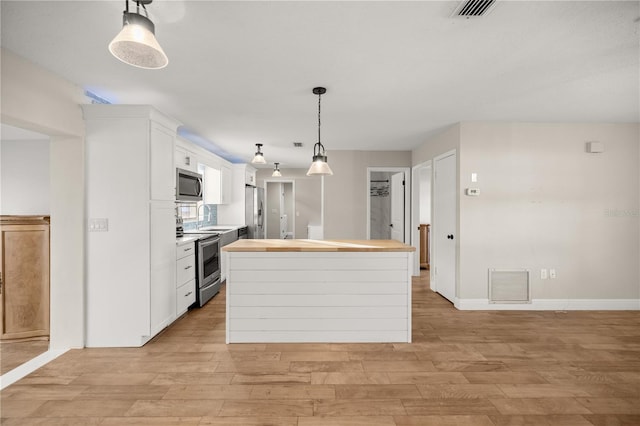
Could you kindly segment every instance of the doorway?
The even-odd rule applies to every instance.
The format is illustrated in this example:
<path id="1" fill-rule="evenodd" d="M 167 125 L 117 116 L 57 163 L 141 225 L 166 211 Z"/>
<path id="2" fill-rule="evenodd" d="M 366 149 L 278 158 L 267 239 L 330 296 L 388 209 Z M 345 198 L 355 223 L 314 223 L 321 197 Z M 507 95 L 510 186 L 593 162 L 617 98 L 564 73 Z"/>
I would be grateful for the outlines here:
<path id="1" fill-rule="evenodd" d="M 410 241 L 410 198 L 408 194 L 410 185 L 409 180 L 409 168 L 379 167 L 372 167 L 367 169 L 367 239 L 393 239 L 405 243 Z"/>
<path id="2" fill-rule="evenodd" d="M 2 124 L 0 146 L 0 216 L 21 216 L 21 221 L 7 220 L 7 226 L 3 225 L 2 240 L 0 244 L 3 258 L 7 256 L 2 266 L 3 278 L 13 274 L 14 279 L 4 285 L 0 294 L 0 323 L 2 327 L 0 345 L 0 376 L 8 373 L 49 350 L 50 331 L 49 262 L 50 171 L 50 136 L 8 125 Z M 26 275 L 22 273 L 25 268 L 30 272 Z M 11 222 L 20 223 L 14 226 Z"/>
<path id="3" fill-rule="evenodd" d="M 431 160 L 412 167 L 412 211 L 411 244 L 416 250 L 414 258 L 413 273 L 414 276 L 421 276 L 425 272 L 430 274 L 431 266 L 431 251 L 432 253 L 431 236 L 432 178 L 433 170 Z"/>
<path id="4" fill-rule="evenodd" d="M 266 213 L 265 230 L 265 238 L 270 239 L 295 239 L 295 181 L 290 180 L 286 181 L 282 180 L 276 181 L 265 180 L 265 209 Z"/>

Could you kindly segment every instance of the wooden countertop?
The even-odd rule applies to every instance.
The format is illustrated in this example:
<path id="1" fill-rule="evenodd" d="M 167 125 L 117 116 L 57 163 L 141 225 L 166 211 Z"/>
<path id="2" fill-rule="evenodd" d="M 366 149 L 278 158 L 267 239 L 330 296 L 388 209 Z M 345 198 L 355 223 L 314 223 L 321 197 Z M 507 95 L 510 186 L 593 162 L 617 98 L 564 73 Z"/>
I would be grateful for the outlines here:
<path id="1" fill-rule="evenodd" d="M 232 252 L 406 252 L 415 251 L 414 247 L 399 242 L 394 240 L 320 240 L 298 239 L 291 240 L 275 239 L 242 239 L 234 242 L 222 248 L 223 251 Z"/>

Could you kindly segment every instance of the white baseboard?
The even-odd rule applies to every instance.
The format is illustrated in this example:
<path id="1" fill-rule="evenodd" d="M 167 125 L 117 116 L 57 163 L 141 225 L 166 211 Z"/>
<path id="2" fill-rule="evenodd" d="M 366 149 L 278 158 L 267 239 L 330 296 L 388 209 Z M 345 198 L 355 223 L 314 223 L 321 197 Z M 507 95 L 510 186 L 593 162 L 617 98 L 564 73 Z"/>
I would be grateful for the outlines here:
<path id="1" fill-rule="evenodd" d="M 460 310 L 556 310 L 560 311 L 569 310 L 640 310 L 640 299 L 535 299 L 530 303 L 519 304 L 499 303 L 489 303 L 488 299 L 456 299 L 455 307 Z"/>
<path id="2" fill-rule="evenodd" d="M 59 349 L 53 350 L 51 349 L 45 352 L 10 371 L 1 376 L 0 377 L 0 390 L 1 390 L 21 379 L 66 352 L 69 349 Z"/>

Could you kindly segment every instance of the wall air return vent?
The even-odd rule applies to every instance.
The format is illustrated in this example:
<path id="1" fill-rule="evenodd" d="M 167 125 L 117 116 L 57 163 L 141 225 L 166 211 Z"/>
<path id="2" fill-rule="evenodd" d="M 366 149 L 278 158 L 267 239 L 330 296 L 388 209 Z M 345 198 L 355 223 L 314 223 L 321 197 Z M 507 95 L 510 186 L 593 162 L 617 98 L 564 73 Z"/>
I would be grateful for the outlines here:
<path id="1" fill-rule="evenodd" d="M 484 16 L 492 10 L 496 3 L 496 0 L 468 0 L 462 2 L 455 10 L 452 16 L 462 18 L 475 18 Z"/>
<path id="2" fill-rule="evenodd" d="M 529 271 L 525 269 L 489 269 L 489 303 L 531 303 L 531 297 Z"/>

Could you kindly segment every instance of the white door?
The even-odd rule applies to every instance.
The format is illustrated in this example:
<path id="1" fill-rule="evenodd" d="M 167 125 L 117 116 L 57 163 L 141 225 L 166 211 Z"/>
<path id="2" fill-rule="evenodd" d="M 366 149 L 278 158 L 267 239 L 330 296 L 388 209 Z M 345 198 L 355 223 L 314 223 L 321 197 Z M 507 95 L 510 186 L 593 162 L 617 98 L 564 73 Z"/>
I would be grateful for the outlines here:
<path id="1" fill-rule="evenodd" d="M 456 153 L 454 152 L 440 158 L 436 158 L 434 164 L 435 175 L 434 182 L 433 215 L 432 219 L 433 227 L 431 236 L 432 240 L 435 290 L 451 302 L 455 302 L 456 290 L 456 262 L 457 238 L 455 234 L 456 226 L 456 210 L 457 176 Z"/>
<path id="2" fill-rule="evenodd" d="M 391 229 L 391 239 L 403 242 L 405 241 L 404 234 L 405 230 L 404 221 L 405 214 L 404 207 L 405 203 L 404 182 L 404 173 L 401 172 L 391 175 L 391 221 L 390 225 Z"/>

